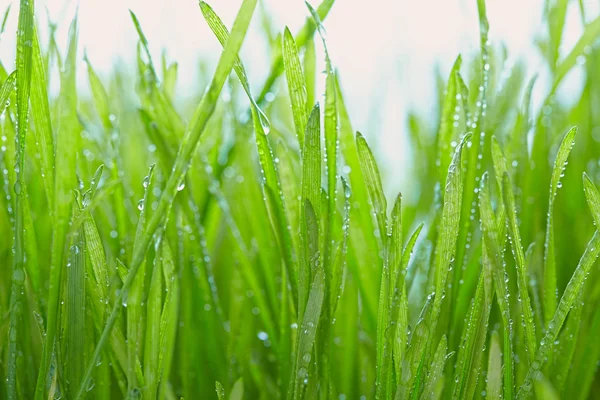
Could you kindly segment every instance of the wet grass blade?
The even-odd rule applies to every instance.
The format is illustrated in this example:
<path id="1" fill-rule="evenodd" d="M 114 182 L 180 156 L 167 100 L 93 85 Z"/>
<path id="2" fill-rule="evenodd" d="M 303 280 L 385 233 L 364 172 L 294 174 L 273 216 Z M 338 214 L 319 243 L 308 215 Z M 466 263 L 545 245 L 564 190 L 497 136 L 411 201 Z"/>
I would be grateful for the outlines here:
<path id="1" fill-rule="evenodd" d="M 490 398 L 498 399 L 502 398 L 502 351 L 500 345 L 500 341 L 498 333 L 494 331 L 491 336 L 490 341 L 490 348 L 488 358 L 488 364 L 486 380 L 486 395 Z"/>
<path id="2" fill-rule="evenodd" d="M 579 262 L 577 267 L 565 289 L 552 320 L 549 323 L 546 331 L 541 341 L 534 361 L 530 367 L 525 380 L 518 393 L 519 398 L 524 398 L 530 394 L 535 380 L 539 377 L 542 366 L 547 358 L 567 316 L 578 296 L 592 267 L 600 254 L 600 233 L 596 230 Z M 594 220 L 600 220 L 600 216 L 597 211 L 600 209 L 597 203 L 598 196 L 595 192 L 593 195 L 587 194 L 588 200 L 594 206 L 590 208 L 593 214 Z M 597 191 L 586 183 L 588 193 Z"/>
<path id="3" fill-rule="evenodd" d="M 291 101 L 293 117 L 299 144 L 301 150 L 303 150 L 305 129 L 308 119 L 308 108 L 306 82 L 299 56 L 295 40 L 289 29 L 286 27 L 284 33 L 282 44 L 283 48 L 283 62 L 287 80 L 289 95 Z"/>
<path id="4" fill-rule="evenodd" d="M 529 357 L 529 363 L 532 364 L 536 349 L 536 344 L 535 323 L 530 299 L 528 289 L 528 275 L 525 255 L 523 249 L 517 216 L 512 182 L 508 173 L 496 169 L 496 177 L 502 184 L 502 192 L 504 207 L 506 214 L 509 238 L 513 256 L 515 260 L 517 276 L 517 284 L 519 295 L 525 334 L 525 343 Z M 493 145 L 497 152 L 500 152 L 497 142 L 493 141 Z"/>
<path id="5" fill-rule="evenodd" d="M 420 398 L 421 400 L 432 399 L 436 399 L 439 394 L 441 381 L 443 377 L 443 373 L 446 360 L 448 359 L 447 348 L 448 345 L 446 335 L 443 335 L 439 343 L 436 351 L 433 357 L 433 360 L 427 377 L 424 386 L 423 392 Z"/>
<path id="6" fill-rule="evenodd" d="M 373 214 L 377 223 L 382 244 L 387 239 L 387 201 L 384 194 L 379 171 L 373 155 L 363 135 L 357 132 L 356 137 L 356 144 L 360 165 L 365 181 L 366 188 L 370 199 Z"/>
<path id="7" fill-rule="evenodd" d="M 26 251 L 26 242 L 25 219 L 27 203 L 25 198 L 27 194 L 25 183 L 25 152 L 26 136 L 28 128 L 29 109 L 32 63 L 32 45 L 34 26 L 33 4 L 30 5 L 28 1 L 22 0 L 20 3 L 17 42 L 16 77 L 17 120 L 16 129 L 16 163 L 14 167 L 16 176 L 16 180 L 12 189 L 16 198 L 16 202 L 14 229 L 14 251 L 9 310 L 10 312 L 8 343 L 7 378 L 7 395 L 9 400 L 17 399 L 17 371 L 18 345 L 17 340 L 21 323 L 23 305 L 22 301 L 25 281 Z M 3 96 L 9 91 L 5 87 L 1 90 Z M 4 86 L 13 79 L 9 76 Z M 6 99 L 1 107 L 5 107 Z"/>
<path id="8" fill-rule="evenodd" d="M 552 172 L 550 190 L 546 229 L 545 244 L 545 251 L 544 255 L 545 259 L 544 272 L 544 320 L 546 324 L 550 323 L 556 309 L 558 293 L 556 278 L 556 262 L 554 236 L 554 204 L 558 189 L 563 186 L 560 181 L 566 167 L 569 154 L 574 144 L 574 138 L 577 132 L 577 128 L 573 126 L 565 136 L 562 141 L 557 154 Z"/>
<path id="9" fill-rule="evenodd" d="M 92 373 L 95 363 L 101 352 L 116 321 L 119 311 L 122 306 L 122 297 L 130 287 L 143 260 L 146 249 L 149 244 L 154 233 L 163 220 L 167 211 L 170 207 L 176 194 L 177 190 L 189 167 L 191 157 L 211 115 L 214 111 L 218 97 L 227 78 L 232 69 L 245 35 L 256 4 L 256 0 L 245 0 L 241 7 L 233 27 L 232 32 L 219 61 L 217 68 L 208 89 L 202 98 L 184 138 L 170 176 L 158 203 L 157 207 L 144 232 L 138 251 L 134 252 L 131 265 L 120 295 L 117 299 L 87 369 L 81 386 L 76 398 L 81 398 Z"/>

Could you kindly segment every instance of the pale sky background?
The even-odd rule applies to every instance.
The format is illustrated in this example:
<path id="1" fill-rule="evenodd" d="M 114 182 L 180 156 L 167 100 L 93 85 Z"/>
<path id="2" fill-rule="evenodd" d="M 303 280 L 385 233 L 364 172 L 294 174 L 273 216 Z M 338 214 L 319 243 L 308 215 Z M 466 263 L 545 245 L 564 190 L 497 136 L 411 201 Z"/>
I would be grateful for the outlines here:
<path id="1" fill-rule="evenodd" d="M 392 170 L 401 170 L 410 163 L 410 155 L 403 151 L 406 134 L 405 114 L 413 108 L 425 113 L 431 106 L 430 99 L 434 90 L 434 65 L 438 63 L 445 77 L 459 51 L 469 57 L 478 47 L 478 24 L 476 0 L 337 0 L 329 16 L 324 23 L 327 33 L 328 44 L 333 61 L 339 70 L 346 99 L 353 121 L 354 128 L 377 140 L 377 149 Z M 179 62 L 180 93 L 184 95 L 199 92 L 195 79 L 199 57 L 207 58 L 215 63 L 221 49 L 204 21 L 196 0 L 79 0 L 80 45 L 98 71 L 108 74 L 117 59 L 132 61 L 137 37 L 128 13 L 129 8 L 137 14 L 157 61 L 162 49 L 167 49 L 168 58 Z M 513 58 L 527 57 L 530 70 L 537 72 L 541 63 L 533 46 L 533 39 L 541 28 L 543 0 L 487 0 L 492 46 L 504 42 Z M 266 51 L 265 41 L 259 29 L 259 20 L 256 13 L 252 28 L 244 44 L 242 55 L 254 87 L 261 87 L 270 61 Z M 303 0 L 262 0 L 266 10 L 272 15 L 274 27 L 282 31 L 286 24 L 295 33 L 302 25 L 308 13 Z M 39 21 L 46 21 L 46 9 L 51 20 L 59 25 L 57 39 L 62 46 L 66 44 L 68 26 L 78 4 L 72 0 L 36 0 Z M 5 62 L 14 60 L 14 34 L 16 30 L 18 0 L 0 0 L 0 13 L 12 2 L 13 8 L 7 31 L 0 40 L 0 58 Z M 582 31 L 576 1 L 570 1 L 563 47 L 568 52 Z M 209 2 L 229 27 L 242 0 L 213 0 Z M 584 0 L 591 15 L 598 15 L 598 1 Z M 543 84 L 533 98 L 543 96 Z M 81 68 L 81 86 L 87 87 Z M 378 121 L 377 126 L 369 123 L 374 119 Z M 311 0 L 311 4 L 318 5 L 318 0 Z"/>

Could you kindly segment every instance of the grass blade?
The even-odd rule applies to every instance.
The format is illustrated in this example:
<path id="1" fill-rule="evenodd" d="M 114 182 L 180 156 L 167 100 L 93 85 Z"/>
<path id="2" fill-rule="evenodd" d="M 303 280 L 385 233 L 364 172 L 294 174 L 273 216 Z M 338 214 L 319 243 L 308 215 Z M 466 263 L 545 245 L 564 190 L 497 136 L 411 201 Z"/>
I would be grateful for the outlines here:
<path id="1" fill-rule="evenodd" d="M 122 306 L 122 297 L 130 287 L 143 260 L 145 251 L 151 240 L 153 234 L 164 219 L 166 212 L 170 207 L 174 198 L 178 191 L 178 187 L 189 167 L 191 156 L 196 148 L 199 139 L 210 117 L 214 111 L 219 94 L 233 66 L 244 38 L 256 4 L 256 0 L 245 0 L 242 5 L 234 23 L 232 33 L 222 54 L 209 87 L 199 104 L 181 146 L 172 171 L 165 188 L 159 200 L 157 207 L 144 232 L 138 251 L 134 252 L 131 265 L 120 295 L 115 304 L 86 371 L 82 384 L 76 398 L 81 398 L 92 373 L 96 361 L 116 321 L 119 311 Z"/>
<path id="2" fill-rule="evenodd" d="M 283 49 L 283 62 L 288 85 L 289 95 L 291 101 L 293 117 L 300 149 L 302 150 L 304 146 L 304 137 L 306 126 L 308 119 L 308 109 L 306 83 L 299 57 L 296 43 L 289 29 L 286 26 L 282 43 Z"/>
<path id="3" fill-rule="evenodd" d="M 544 320 L 547 325 L 552 318 L 556 309 L 558 293 L 556 278 L 556 262 L 554 236 L 554 203 L 557 192 L 562 185 L 560 180 L 564 173 L 569 155 L 574 143 L 574 138 L 577 132 L 577 128 L 573 126 L 565 136 L 559 148 L 555 161 L 552 173 L 549 200 L 545 241 L 545 251 L 544 255 L 545 259 L 544 274 Z"/>

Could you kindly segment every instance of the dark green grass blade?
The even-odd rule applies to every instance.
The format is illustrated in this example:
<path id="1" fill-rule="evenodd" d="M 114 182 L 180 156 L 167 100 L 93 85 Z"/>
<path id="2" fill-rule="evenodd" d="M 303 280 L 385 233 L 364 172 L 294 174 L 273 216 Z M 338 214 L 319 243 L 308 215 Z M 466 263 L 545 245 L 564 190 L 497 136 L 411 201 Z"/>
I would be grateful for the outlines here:
<path id="1" fill-rule="evenodd" d="M 244 38 L 256 4 L 256 0 L 245 0 L 240 9 L 233 26 L 232 32 L 219 61 L 217 68 L 208 89 L 202 98 L 184 138 L 174 165 L 173 170 L 167 182 L 156 209 L 149 222 L 143 236 L 138 251 L 134 252 L 131 265 L 120 295 L 115 303 L 105 328 L 96 347 L 94 354 L 88 366 L 81 386 L 76 399 L 81 397 L 90 378 L 96 361 L 103 348 L 116 321 L 119 311 L 122 306 L 122 296 L 129 288 L 134 279 L 138 269 L 144 258 L 145 251 L 151 240 L 153 234 L 164 219 L 165 215 L 178 191 L 178 187 L 189 167 L 191 157 L 197 146 L 198 140 L 202 134 L 210 117 L 214 111 L 218 97 L 225 82 L 231 71 Z"/>
<path id="2" fill-rule="evenodd" d="M 552 173 L 549 200 L 546 229 L 545 244 L 545 251 L 544 255 L 545 259 L 544 272 L 544 320 L 547 325 L 552 318 L 556 309 L 558 293 L 556 278 L 556 262 L 554 236 L 554 204 L 558 189 L 562 186 L 560 180 L 564 173 L 569 155 L 574 143 L 574 138 L 577 132 L 577 128 L 573 127 L 565 136 L 559 148 L 555 161 Z"/>

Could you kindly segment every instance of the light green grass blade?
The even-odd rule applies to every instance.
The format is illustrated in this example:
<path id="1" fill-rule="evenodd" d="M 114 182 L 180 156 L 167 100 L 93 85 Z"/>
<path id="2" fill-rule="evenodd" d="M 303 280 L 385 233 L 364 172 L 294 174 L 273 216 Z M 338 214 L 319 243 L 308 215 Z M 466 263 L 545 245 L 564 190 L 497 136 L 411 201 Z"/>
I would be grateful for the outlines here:
<path id="1" fill-rule="evenodd" d="M 559 394 L 555 389 L 552 384 L 547 378 L 543 376 L 539 376 L 535 382 L 535 390 L 537 398 L 551 400 L 559 400 L 560 398 Z"/>
<path id="2" fill-rule="evenodd" d="M 161 352 L 160 339 L 160 327 L 162 306 L 163 284 L 163 274 L 162 270 L 163 256 L 161 251 L 157 251 L 152 267 L 150 284 L 146 308 L 146 312 L 144 336 L 144 372 L 145 384 L 143 388 L 142 394 L 144 398 L 156 398 L 157 394 L 159 381 L 158 360 Z M 162 248 L 162 239 L 159 239 L 159 243 L 155 244 L 157 248 Z M 129 340 L 134 340 L 134 338 L 129 338 Z"/>
<path id="3" fill-rule="evenodd" d="M 191 157 L 195 150 L 199 139 L 203 132 L 210 117 L 214 111 L 218 97 L 227 78 L 232 69 L 245 35 L 256 4 L 256 0 L 245 0 L 242 5 L 234 23 L 232 32 L 219 61 L 216 71 L 208 88 L 196 110 L 182 143 L 171 174 L 159 199 L 157 207 L 145 230 L 138 251 L 134 252 L 129 271 L 121 292 L 115 304 L 86 371 L 82 384 L 76 398 L 81 397 L 90 378 L 96 361 L 100 354 L 116 321 L 119 311 L 122 306 L 122 297 L 130 287 L 144 258 L 145 251 L 151 240 L 153 234 L 164 219 L 166 211 L 170 208 L 179 186 L 189 167 Z"/>
<path id="4" fill-rule="evenodd" d="M 339 300 L 343 292 L 345 268 L 347 257 L 347 247 L 348 237 L 350 230 L 351 194 L 351 190 L 345 179 L 341 176 L 342 185 L 344 192 L 344 213 L 342 225 L 342 239 L 338 246 L 332 265 L 333 266 L 331 282 L 330 300 L 331 310 L 330 315 L 334 317 Z"/>
<path id="5" fill-rule="evenodd" d="M 402 245 L 403 241 L 402 234 L 402 217 L 401 213 L 402 195 L 398 194 L 394 203 L 391 215 L 390 227 L 391 231 L 389 253 L 388 252 L 390 275 L 390 281 L 389 290 L 390 302 L 394 302 L 394 297 L 398 296 L 405 284 L 404 281 L 404 275 L 401 270 L 402 266 Z"/>
<path id="6" fill-rule="evenodd" d="M 257 104 L 263 104 L 264 101 L 267 94 L 271 92 L 274 85 L 279 76 L 283 73 L 283 58 L 281 53 L 275 54 L 275 56 L 271 65 L 270 72 L 257 99 Z M 312 41 L 316 27 L 312 20 L 313 19 L 308 19 L 296 36 L 296 43 L 298 48 L 302 48 L 307 43 L 313 42 Z M 325 20 L 333 5 L 335 0 L 323 0 L 317 8 L 317 12 L 321 21 Z M 313 101 L 308 102 L 309 106 L 313 106 L 314 98 L 312 98 Z M 308 99 L 311 100 L 310 89 Z"/>
<path id="7" fill-rule="evenodd" d="M 509 175 L 506 172 L 502 178 L 503 186 L 503 198 L 506 210 L 508 230 L 512 252 L 515 260 L 517 275 L 517 283 L 519 294 L 523 322 L 525 330 L 525 342 L 529 356 L 529 363 L 531 364 L 535 355 L 536 347 L 535 321 L 528 290 L 528 284 L 529 280 L 527 270 L 526 258 L 523 250 L 516 211 L 515 200 L 512 183 Z"/>
<path id="8" fill-rule="evenodd" d="M 35 128 L 34 133 L 41 160 L 41 174 L 44 182 L 49 211 L 54 212 L 54 202 L 55 198 L 54 191 L 55 176 L 54 141 L 51 116 L 47 90 L 48 83 L 46 77 L 44 62 L 40 47 L 38 35 L 34 29 L 33 46 L 33 59 L 31 97 L 31 111 Z"/>
<path id="9" fill-rule="evenodd" d="M 300 60 L 296 43 L 289 29 L 286 27 L 284 33 L 282 44 L 283 48 L 283 62 L 287 80 L 289 95 L 291 101 L 293 117 L 297 136 L 301 151 L 304 146 L 304 137 L 306 126 L 308 119 L 308 108 L 306 82 L 304 74 Z"/>
<path id="10" fill-rule="evenodd" d="M 34 26 L 33 5 L 24 0 L 20 2 L 17 39 L 16 80 L 17 119 L 15 140 L 16 148 L 16 159 L 15 168 L 16 180 L 12 189 L 16 198 L 16 202 L 14 229 L 14 251 L 9 311 L 10 313 L 8 342 L 7 377 L 6 385 L 8 400 L 17 399 L 17 367 L 18 347 L 17 340 L 21 323 L 23 305 L 22 303 L 25 280 L 26 254 L 26 238 L 25 223 L 27 190 L 25 186 L 25 148 L 28 125 L 32 62 L 32 45 Z M 1 107 L 5 108 L 6 99 Z M 6 89 L 2 88 L 3 95 Z M 8 77 L 7 82 L 13 78 Z"/>
<path id="11" fill-rule="evenodd" d="M 256 140 L 263 179 L 265 194 L 268 204 L 267 208 L 271 216 L 273 229 L 276 233 L 281 246 L 287 269 L 287 274 L 290 280 L 294 301 L 297 297 L 296 253 L 292 246 L 292 240 L 290 226 L 286 212 L 279 174 L 271 146 L 267 137 L 270 130 L 270 123 L 252 96 L 248 78 L 242 63 L 238 56 L 233 67 L 252 105 L 252 116 L 256 136 Z M 203 14 L 209 26 L 221 44 L 225 45 L 229 36 L 229 32 L 221 20 L 207 3 L 201 2 L 200 6 Z"/>
<path id="12" fill-rule="evenodd" d="M 299 327 L 300 331 L 298 345 L 296 352 L 296 364 L 293 377 L 294 399 L 298 399 L 303 398 L 303 391 L 309 379 L 316 379 L 316 377 L 310 377 L 311 359 L 312 350 L 315 340 L 322 308 L 325 289 L 324 276 L 324 272 L 320 267 L 316 272 L 314 280 L 311 285 L 305 312 L 303 316 L 302 323 Z"/>
<path id="13" fill-rule="evenodd" d="M 438 136 L 437 150 L 439 167 L 440 182 L 445 182 L 447 171 L 451 161 L 452 152 L 451 151 L 451 142 L 455 135 L 461 108 L 459 102 L 461 90 L 457 77 L 462 63 L 462 57 L 459 55 L 455 61 L 449 76 L 447 83 L 446 91 Z"/>
<path id="14" fill-rule="evenodd" d="M 504 328 L 503 340 L 504 340 L 503 354 L 513 355 L 512 334 L 512 320 L 510 316 L 510 294 L 508 286 L 508 275 L 505 269 L 502 251 L 498 241 L 504 236 L 500 234 L 491 205 L 488 182 L 488 175 L 486 171 L 481 180 L 481 184 L 479 194 L 479 203 L 481 214 L 484 251 L 484 263 L 489 261 L 492 273 L 496 296 Z M 506 357 L 503 370 L 504 374 L 503 385 L 504 388 L 503 393 L 505 398 L 513 398 L 514 382 L 513 369 L 513 357 Z"/>
<path id="15" fill-rule="evenodd" d="M 436 295 L 434 301 L 432 314 L 432 323 L 435 327 L 441 310 L 442 302 L 446 288 L 446 283 L 454 258 L 461 214 L 463 191 L 463 179 L 462 164 L 463 150 L 467 141 L 471 138 L 471 134 L 466 134 L 456 149 L 452 161 L 449 166 L 446 181 L 444 197 L 444 202 L 441 220 L 439 227 L 434 260 L 435 276 L 435 291 Z"/>
<path id="16" fill-rule="evenodd" d="M 490 341 L 490 348 L 488 358 L 488 364 L 486 380 L 486 394 L 489 398 L 498 399 L 502 398 L 502 351 L 500 345 L 500 340 L 497 331 L 494 331 L 491 336 Z"/>
<path id="17" fill-rule="evenodd" d="M 600 193 L 588 175 L 584 171 L 583 177 L 583 181 L 584 191 L 588 205 L 591 211 L 594 223 L 597 228 L 600 227 Z"/>
<path id="18" fill-rule="evenodd" d="M 2 114 L 9 103 L 9 98 L 15 88 L 15 84 L 17 76 L 17 71 L 15 71 L 9 75 L 2 85 L 0 89 L 0 115 Z"/>
<path id="19" fill-rule="evenodd" d="M 86 292 L 85 288 L 86 260 L 87 256 L 84 231 L 81 227 L 77 232 L 70 248 L 66 268 L 66 277 L 65 309 L 66 317 L 64 321 L 62 343 L 64 350 L 64 367 L 67 392 L 71 397 L 80 385 L 85 365 L 87 360 L 85 319 L 86 313 Z"/>
<path id="20" fill-rule="evenodd" d="M 560 146 L 555 160 L 554 167 L 552 172 L 546 228 L 545 245 L 545 251 L 544 255 L 545 259 L 544 272 L 544 320 L 547 325 L 552 318 L 556 309 L 558 293 L 556 278 L 556 262 L 554 236 L 554 203 L 557 192 L 562 185 L 560 181 L 566 167 L 569 154 L 574 144 L 574 138 L 577 132 L 577 128 L 573 126 L 565 136 Z"/>
<path id="21" fill-rule="evenodd" d="M 525 380 L 518 393 L 518 398 L 524 398 L 528 396 L 532 389 L 533 383 L 537 378 L 546 359 L 571 308 L 576 300 L 591 269 L 600 254 L 600 234 L 597 230 L 593 236 L 580 260 L 578 265 L 561 298 L 555 313 L 547 328 L 536 354 L 535 360 L 530 367 Z M 594 220 L 598 220 L 597 208 L 593 208 Z"/>
<path id="22" fill-rule="evenodd" d="M 387 237 L 387 201 L 385 197 L 377 164 L 373 155 L 363 135 L 357 132 L 356 137 L 356 143 L 360 165 L 365 181 L 366 188 L 368 192 L 372 208 L 372 212 L 375 217 L 379 231 L 379 236 L 384 244 Z"/>
<path id="23" fill-rule="evenodd" d="M 447 352 L 447 340 L 446 335 L 443 335 L 439 343 L 436 351 L 425 382 L 423 392 L 420 398 L 421 400 L 432 399 L 436 399 L 439 392 L 440 383 L 442 382 L 443 374 L 445 363 L 448 357 Z"/>
<path id="24" fill-rule="evenodd" d="M 475 294 L 474 300 L 471 304 L 461 339 L 461 345 L 458 351 L 458 357 L 455 369 L 454 387 L 452 397 L 454 399 L 459 399 L 472 398 L 477 385 L 477 381 L 481 367 L 483 352 L 479 351 L 485 345 L 490 313 L 492 304 L 492 278 L 490 273 L 484 269 L 480 274 L 479 280 Z"/>

